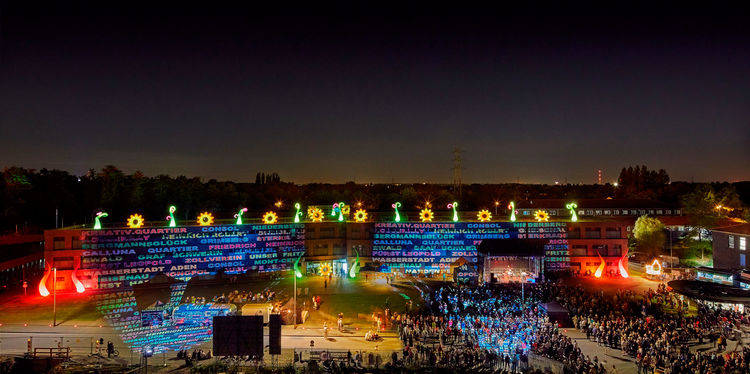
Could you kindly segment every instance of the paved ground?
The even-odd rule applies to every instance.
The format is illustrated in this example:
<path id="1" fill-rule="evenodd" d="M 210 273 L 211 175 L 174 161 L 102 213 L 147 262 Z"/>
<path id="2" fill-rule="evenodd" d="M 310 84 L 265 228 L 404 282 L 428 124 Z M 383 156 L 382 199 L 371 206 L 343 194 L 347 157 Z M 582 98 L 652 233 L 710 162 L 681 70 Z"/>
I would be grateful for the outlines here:
<path id="1" fill-rule="evenodd" d="M 425 289 L 425 283 L 415 279 L 402 279 L 390 285 L 382 274 L 370 274 L 357 279 L 335 278 L 330 281 L 321 277 L 306 277 L 297 281 L 301 293 L 297 302 L 309 306 L 312 295 L 321 295 L 322 303 L 320 310 L 312 310 L 309 319 L 295 328 L 289 325 L 283 327 L 282 336 L 283 355 L 277 359 L 281 363 L 291 362 L 294 350 L 310 350 L 310 340 L 314 342 L 314 349 L 344 349 L 381 352 L 386 358 L 392 350 L 401 350 L 401 345 L 394 331 L 381 331 L 384 340 L 376 343 L 364 341 L 364 332 L 374 328 L 372 313 L 382 313 L 387 301 L 390 310 L 401 312 L 406 310 L 409 299 L 418 307 L 421 300 L 419 289 Z M 51 327 L 51 299 L 37 296 L 2 295 L 0 304 L 0 355 L 21 354 L 26 351 L 26 339 L 32 336 L 35 347 L 57 347 L 60 341 L 62 346 L 71 347 L 76 361 L 89 363 L 138 364 L 138 353 L 131 354 L 129 348 L 122 343 L 116 331 L 109 327 L 95 310 L 89 295 L 61 295 L 58 299 L 58 326 Z M 184 296 L 202 296 L 208 298 L 235 290 L 259 292 L 268 287 L 277 292 L 283 300 L 293 294 L 292 278 L 258 282 L 242 282 L 210 286 L 188 287 Z M 596 356 L 605 363 L 608 370 L 614 364 L 620 373 L 636 373 L 637 369 L 631 358 L 619 351 L 600 346 L 586 339 L 582 332 L 571 329 L 564 332 L 577 341 L 583 352 L 592 358 Z M 658 282 L 635 276 L 630 278 L 577 279 L 572 282 L 611 293 L 618 289 L 630 289 L 638 292 L 658 286 Z M 114 359 L 104 359 L 90 355 L 96 346 L 92 342 L 100 338 L 113 341 L 121 357 Z M 164 364 L 172 370 L 185 362 L 176 359 L 176 352 L 170 352 L 151 359 L 151 363 Z M 336 331 L 337 313 L 344 313 L 345 332 Z M 195 348 L 207 351 L 213 347 L 209 341 Z M 323 327 L 325 321 L 330 328 L 329 336 L 324 338 Z M 709 344 L 692 349 L 712 349 Z M 730 341 L 730 351 L 738 343 Z"/>
<path id="2" fill-rule="evenodd" d="M 319 310 L 311 310 L 309 319 L 295 328 L 291 325 L 283 326 L 282 337 L 283 355 L 278 359 L 280 363 L 291 362 L 294 349 L 310 351 L 310 341 L 314 341 L 314 349 L 345 349 L 380 352 L 388 356 L 391 350 L 401 350 L 401 344 L 395 333 L 387 329 L 379 334 L 384 338 L 378 342 L 369 342 L 364 339 L 365 332 L 373 328 L 372 313 L 382 313 L 386 303 L 392 311 L 405 311 L 407 299 L 413 301 L 416 308 L 421 299 L 419 292 L 413 286 L 413 281 L 403 280 L 390 285 L 382 275 L 372 274 L 358 279 L 310 277 L 299 279 L 296 286 L 300 289 L 299 304 L 309 306 L 312 295 L 320 295 L 323 301 Z M 134 353 L 123 343 L 114 329 L 110 328 L 97 311 L 90 295 L 60 294 L 57 307 L 58 325 L 52 328 L 52 299 L 38 296 L 3 295 L 0 302 L 0 355 L 19 355 L 25 353 L 27 338 L 32 338 L 34 347 L 70 347 L 75 360 L 80 362 L 122 364 L 138 364 L 139 358 L 138 353 Z M 277 292 L 281 299 L 291 297 L 293 286 L 292 278 L 259 282 L 241 282 L 216 286 L 187 287 L 185 297 L 202 296 L 210 300 L 214 295 L 227 294 L 234 290 L 259 292 L 268 287 Z M 110 359 L 90 355 L 96 350 L 95 341 L 101 338 L 115 343 L 115 347 L 120 353 L 120 358 Z M 169 353 L 152 358 L 151 362 L 163 363 L 172 368 L 182 365 L 183 360 L 176 360 L 176 352 Z M 344 313 L 345 331 L 336 331 L 337 313 Z M 193 348 L 207 351 L 212 348 L 212 340 Z M 330 327 L 328 337 L 324 337 L 323 328 L 324 321 Z M 268 332 L 266 328 L 266 345 Z"/>

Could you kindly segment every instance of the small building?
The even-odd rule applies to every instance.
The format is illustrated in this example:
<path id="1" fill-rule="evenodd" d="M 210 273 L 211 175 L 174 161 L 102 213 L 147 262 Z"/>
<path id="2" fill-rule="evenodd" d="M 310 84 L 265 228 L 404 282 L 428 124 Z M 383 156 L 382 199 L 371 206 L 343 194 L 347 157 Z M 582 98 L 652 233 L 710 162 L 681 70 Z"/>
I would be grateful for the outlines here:
<path id="1" fill-rule="evenodd" d="M 45 265 L 43 256 L 44 252 L 42 234 L 12 234 L 0 236 L 0 291 L 9 290 L 21 290 L 25 281 L 28 288 L 33 288 L 34 284 L 41 278 L 44 272 Z"/>
<path id="2" fill-rule="evenodd" d="M 744 313 L 745 307 L 750 306 L 750 291 L 729 285 L 697 280 L 676 280 L 668 282 L 668 286 L 681 295 L 685 296 L 712 306 L 737 312 Z"/>
<path id="3" fill-rule="evenodd" d="M 719 268 L 734 269 L 738 270 L 748 268 L 747 255 L 747 251 L 750 240 L 750 223 L 744 223 L 727 226 L 717 227 L 712 230 L 714 267 Z"/>
<path id="4" fill-rule="evenodd" d="M 712 268 L 704 267 L 698 267 L 695 271 L 696 275 L 696 279 L 700 281 L 708 282 L 730 286 L 737 286 L 736 281 L 735 272 L 731 269 Z"/>

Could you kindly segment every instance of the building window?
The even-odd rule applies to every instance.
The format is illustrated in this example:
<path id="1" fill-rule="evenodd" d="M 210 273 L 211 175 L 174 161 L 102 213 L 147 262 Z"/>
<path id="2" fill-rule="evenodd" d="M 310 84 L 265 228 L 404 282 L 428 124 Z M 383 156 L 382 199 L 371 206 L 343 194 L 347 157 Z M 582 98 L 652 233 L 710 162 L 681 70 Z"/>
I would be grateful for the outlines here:
<path id="1" fill-rule="evenodd" d="M 744 254 L 740 254 L 740 266 L 745 267 L 746 265 L 746 255 Z"/>
<path id="2" fill-rule="evenodd" d="M 65 249 L 65 238 L 63 237 L 54 237 L 53 240 L 53 249 L 57 250 L 60 249 Z"/>
<path id="3" fill-rule="evenodd" d="M 568 238 L 571 239 L 579 239 L 581 236 L 581 232 L 580 228 L 572 228 L 568 233 Z"/>
<path id="4" fill-rule="evenodd" d="M 744 237 L 739 237 L 739 249 L 742 250 L 746 250 L 746 238 Z"/>
<path id="5" fill-rule="evenodd" d="M 341 245 L 334 245 L 333 248 L 333 255 L 341 255 L 345 256 L 346 254 L 346 247 L 345 247 Z"/>
<path id="6" fill-rule="evenodd" d="M 608 252 L 608 256 L 612 257 L 613 256 L 621 256 L 622 252 L 622 246 L 619 244 L 613 244 L 610 248 Z"/>
<path id="7" fill-rule="evenodd" d="M 595 228 L 588 227 L 586 228 L 585 229 L 585 238 L 588 239 L 600 239 L 601 237 L 601 229 L 597 227 Z"/>
<path id="8" fill-rule="evenodd" d="M 57 268 L 59 270 L 73 270 L 74 264 L 74 258 L 72 257 L 54 257 L 53 260 L 53 267 Z"/>
<path id="9" fill-rule="evenodd" d="M 608 239 L 617 239 L 621 238 L 620 228 L 618 227 L 607 227 L 605 230 L 607 240 Z"/>
<path id="10" fill-rule="evenodd" d="M 324 239 L 332 238 L 335 237 L 335 228 L 333 227 L 324 227 L 326 228 L 321 228 L 319 231 L 320 235 L 319 238 Z"/>
<path id="11" fill-rule="evenodd" d="M 587 245 L 583 245 L 577 244 L 579 245 L 572 245 L 571 252 L 571 256 L 586 256 L 587 254 Z"/>
<path id="12" fill-rule="evenodd" d="M 729 235 L 728 238 L 728 248 L 733 249 L 734 247 L 734 237 L 733 235 Z"/>
<path id="13" fill-rule="evenodd" d="M 588 255 L 591 256 L 598 256 L 602 255 L 606 256 L 607 254 L 607 250 L 608 246 L 606 245 L 598 244 L 600 245 L 592 245 L 590 249 L 588 251 Z"/>

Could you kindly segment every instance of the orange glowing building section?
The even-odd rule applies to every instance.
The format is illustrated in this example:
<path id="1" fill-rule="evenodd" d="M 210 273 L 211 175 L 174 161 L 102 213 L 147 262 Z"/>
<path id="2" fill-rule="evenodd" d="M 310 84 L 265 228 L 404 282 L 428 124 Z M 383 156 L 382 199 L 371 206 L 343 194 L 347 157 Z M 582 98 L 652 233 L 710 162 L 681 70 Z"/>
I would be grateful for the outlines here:
<path id="1" fill-rule="evenodd" d="M 77 269 L 73 271 L 71 275 L 71 279 L 78 293 L 82 293 L 86 290 L 83 284 L 76 276 Z"/>
<path id="2" fill-rule="evenodd" d="M 50 275 L 51 269 L 48 268 L 41 280 L 38 287 L 39 292 L 42 297 L 48 297 L 50 293 L 46 286 L 47 279 L 48 279 Z"/>
<path id="3" fill-rule="evenodd" d="M 627 271 L 623 265 L 623 261 L 624 255 L 618 262 L 618 266 L 620 274 L 623 278 L 629 278 L 629 275 Z"/>
<path id="4" fill-rule="evenodd" d="M 603 272 L 606 265 L 605 261 L 604 260 L 600 254 L 599 257 L 601 261 L 600 265 L 599 265 L 594 274 L 594 275 L 596 278 L 600 278 L 601 277 Z"/>

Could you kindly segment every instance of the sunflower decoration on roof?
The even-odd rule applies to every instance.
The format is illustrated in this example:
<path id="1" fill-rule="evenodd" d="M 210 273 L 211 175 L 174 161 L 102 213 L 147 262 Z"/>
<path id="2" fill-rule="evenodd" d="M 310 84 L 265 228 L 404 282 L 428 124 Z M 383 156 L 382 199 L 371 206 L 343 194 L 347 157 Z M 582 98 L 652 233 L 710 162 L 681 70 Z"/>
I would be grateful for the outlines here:
<path id="1" fill-rule="evenodd" d="M 278 221 L 278 217 L 276 213 L 272 211 L 271 211 L 264 213 L 263 219 L 263 223 L 266 224 L 274 224 Z"/>
<path id="2" fill-rule="evenodd" d="M 549 213 L 543 210 L 536 210 L 534 214 L 535 219 L 539 222 L 545 221 L 545 222 L 549 220 Z"/>
<path id="3" fill-rule="evenodd" d="M 213 224 L 214 222 L 214 217 L 211 213 L 207 212 L 202 212 L 198 217 L 197 221 L 200 226 L 209 226 Z"/>
<path id="4" fill-rule="evenodd" d="M 308 209 L 308 218 L 313 222 L 322 222 L 324 215 L 323 211 L 320 208 L 316 207 L 311 207 L 309 208 Z"/>
<path id="5" fill-rule="evenodd" d="M 425 208 L 420 211 L 420 215 L 419 215 L 422 222 L 430 222 L 433 220 L 434 216 L 432 210 L 428 208 Z"/>
<path id="6" fill-rule="evenodd" d="M 483 222 L 488 222 L 492 219 L 492 215 L 491 214 L 488 210 L 485 209 L 478 212 L 477 217 L 478 221 Z"/>
<path id="7" fill-rule="evenodd" d="M 359 223 L 364 222 L 366 221 L 368 216 L 366 210 L 362 209 L 357 209 L 359 210 L 355 211 L 354 217 L 355 221 Z"/>
<path id="8" fill-rule="evenodd" d="M 127 221 L 127 224 L 129 228 L 139 228 L 143 226 L 144 222 L 144 221 L 143 217 L 139 214 L 133 214 L 131 215 L 130 215 Z"/>

